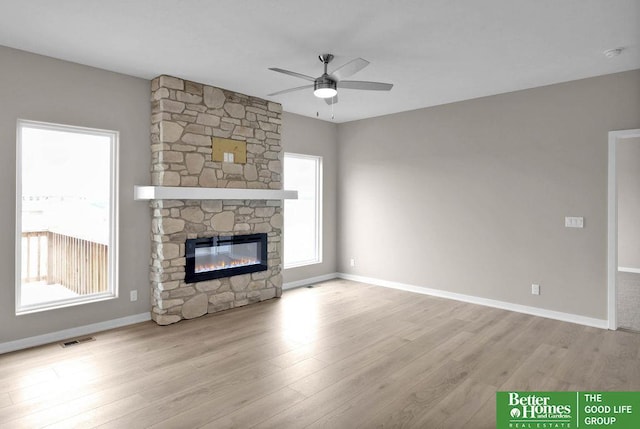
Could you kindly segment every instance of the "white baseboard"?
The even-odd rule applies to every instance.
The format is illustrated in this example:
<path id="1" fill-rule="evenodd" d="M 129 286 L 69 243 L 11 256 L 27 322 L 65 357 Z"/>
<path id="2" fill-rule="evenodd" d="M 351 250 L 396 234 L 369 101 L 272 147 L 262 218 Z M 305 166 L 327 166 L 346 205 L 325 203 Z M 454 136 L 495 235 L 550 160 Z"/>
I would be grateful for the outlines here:
<path id="1" fill-rule="evenodd" d="M 334 279 L 338 277 L 338 273 L 333 272 L 335 273 L 331 273 L 319 276 L 309 278 L 296 281 L 284 283 L 282 287 L 283 290 L 288 290 L 301 287 L 320 282 Z"/>
<path id="2" fill-rule="evenodd" d="M 623 267 L 618 267 L 618 271 L 621 272 L 635 273 L 640 274 L 640 270 L 639 268 Z"/>
<path id="3" fill-rule="evenodd" d="M 460 301 L 522 313 L 552 319 L 568 322 L 604 329 L 608 329 L 608 321 L 584 316 L 516 304 L 507 302 L 473 296 L 401 283 L 383 280 L 367 277 L 342 273 L 338 273 L 338 278 L 349 280 L 385 287 Z"/>
<path id="4" fill-rule="evenodd" d="M 0 354 L 47 344 L 83 335 L 92 334 L 98 332 L 120 327 L 151 320 L 150 313 L 141 313 L 135 315 L 124 317 L 103 322 L 96 323 L 31 337 L 3 343 L 0 343 Z"/>

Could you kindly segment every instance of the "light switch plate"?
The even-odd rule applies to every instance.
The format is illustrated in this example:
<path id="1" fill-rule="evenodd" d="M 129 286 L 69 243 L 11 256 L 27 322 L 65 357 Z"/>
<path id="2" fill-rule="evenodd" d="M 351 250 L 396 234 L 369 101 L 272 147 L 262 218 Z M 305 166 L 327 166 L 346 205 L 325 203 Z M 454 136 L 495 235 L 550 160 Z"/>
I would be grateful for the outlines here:
<path id="1" fill-rule="evenodd" d="M 565 217 L 565 227 L 570 228 L 583 228 L 584 226 L 584 218 L 582 217 Z"/>

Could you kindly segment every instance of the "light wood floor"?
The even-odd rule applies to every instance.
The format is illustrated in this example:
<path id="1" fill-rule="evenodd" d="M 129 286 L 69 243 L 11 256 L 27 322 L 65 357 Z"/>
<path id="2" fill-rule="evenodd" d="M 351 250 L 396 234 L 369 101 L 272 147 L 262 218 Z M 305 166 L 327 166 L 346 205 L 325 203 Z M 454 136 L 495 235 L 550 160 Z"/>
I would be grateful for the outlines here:
<path id="1" fill-rule="evenodd" d="M 164 327 L 149 322 L 97 334 L 97 341 L 66 348 L 51 345 L 0 356 L 0 427 L 21 428 L 200 428 L 363 428 L 386 427 L 437 428 L 495 428 L 495 391 L 505 390 L 640 390 L 640 334 L 613 332 L 342 280 L 286 292 L 282 298 Z"/>

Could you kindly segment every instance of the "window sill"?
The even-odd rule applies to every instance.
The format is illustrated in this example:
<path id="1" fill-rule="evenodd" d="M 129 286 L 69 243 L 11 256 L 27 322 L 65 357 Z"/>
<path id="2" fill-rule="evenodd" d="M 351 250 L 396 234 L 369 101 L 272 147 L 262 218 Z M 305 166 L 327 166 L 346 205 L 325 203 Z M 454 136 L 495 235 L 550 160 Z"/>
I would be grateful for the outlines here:
<path id="1" fill-rule="evenodd" d="M 36 304 L 20 307 L 16 303 L 16 316 L 30 314 L 81 305 L 114 299 L 118 297 L 116 294 L 110 293 L 105 293 L 103 294 L 98 294 L 90 295 L 80 298 L 76 298 L 49 302 L 40 304 Z"/>

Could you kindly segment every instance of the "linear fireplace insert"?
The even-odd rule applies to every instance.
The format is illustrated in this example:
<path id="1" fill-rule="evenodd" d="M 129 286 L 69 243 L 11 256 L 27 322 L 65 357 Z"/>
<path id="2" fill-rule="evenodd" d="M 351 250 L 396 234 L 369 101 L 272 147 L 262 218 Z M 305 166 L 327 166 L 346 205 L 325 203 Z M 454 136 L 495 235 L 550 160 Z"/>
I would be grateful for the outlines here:
<path id="1" fill-rule="evenodd" d="M 267 270 L 267 234 L 263 233 L 245 235 L 229 236 L 221 236 L 206 238 L 190 239 L 186 240 L 186 261 L 185 282 L 190 283 Z"/>

